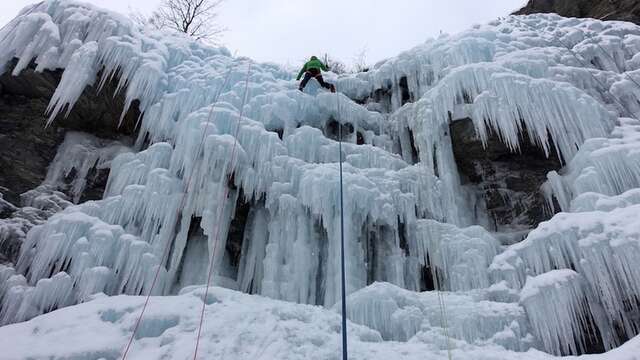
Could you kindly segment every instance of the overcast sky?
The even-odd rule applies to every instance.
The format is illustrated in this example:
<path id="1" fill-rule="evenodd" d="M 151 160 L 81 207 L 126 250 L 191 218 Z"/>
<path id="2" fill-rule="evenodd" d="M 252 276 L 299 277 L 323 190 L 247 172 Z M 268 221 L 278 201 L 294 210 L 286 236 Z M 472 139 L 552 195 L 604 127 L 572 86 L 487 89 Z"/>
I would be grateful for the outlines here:
<path id="1" fill-rule="evenodd" d="M 526 0 L 227 0 L 221 11 L 221 21 L 229 30 L 222 41 L 232 51 L 262 61 L 271 61 L 296 65 L 309 56 L 315 54 L 319 56 L 328 53 L 348 63 L 363 49 L 367 49 L 367 60 L 371 63 L 393 56 L 443 32 L 454 33 L 465 29 L 473 24 L 484 23 L 505 15 L 524 5 Z M 131 7 L 145 13 L 150 13 L 161 0 L 89 0 L 88 2 L 127 14 Z M 22 7 L 38 1 L 20 0 L 0 0 L 0 24 L 5 25 Z"/>

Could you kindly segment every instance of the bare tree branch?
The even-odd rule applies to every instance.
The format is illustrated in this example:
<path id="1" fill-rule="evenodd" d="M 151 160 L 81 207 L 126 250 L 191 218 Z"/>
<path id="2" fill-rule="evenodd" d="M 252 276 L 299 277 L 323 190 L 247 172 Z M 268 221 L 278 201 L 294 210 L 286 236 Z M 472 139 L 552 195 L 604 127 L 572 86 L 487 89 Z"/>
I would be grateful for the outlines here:
<path id="1" fill-rule="evenodd" d="M 145 21 L 157 29 L 170 29 L 184 33 L 199 40 L 207 40 L 214 43 L 218 42 L 220 37 L 227 29 L 221 26 L 217 20 L 219 15 L 218 10 L 225 0 L 163 0 L 158 9 Z M 140 23 L 144 17 L 143 18 L 139 13 L 131 15 L 136 23 Z"/>
<path id="2" fill-rule="evenodd" d="M 348 72 L 347 69 L 346 65 L 341 61 L 331 55 L 326 55 L 325 58 L 326 64 L 330 69 L 333 72 L 337 74 L 343 74 Z"/>
<path id="3" fill-rule="evenodd" d="M 367 64 L 367 55 L 368 49 L 365 45 L 361 50 L 354 55 L 353 60 L 353 72 L 365 72 L 369 71 L 369 67 Z"/>

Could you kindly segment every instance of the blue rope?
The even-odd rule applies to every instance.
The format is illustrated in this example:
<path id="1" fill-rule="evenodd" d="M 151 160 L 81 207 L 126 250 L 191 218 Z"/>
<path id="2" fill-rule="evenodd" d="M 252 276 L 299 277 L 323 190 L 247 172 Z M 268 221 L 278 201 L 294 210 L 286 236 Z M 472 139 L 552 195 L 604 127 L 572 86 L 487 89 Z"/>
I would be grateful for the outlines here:
<path id="1" fill-rule="evenodd" d="M 347 334 L 346 297 L 345 251 L 344 222 L 343 186 L 343 168 L 342 145 L 342 125 L 339 118 L 338 121 L 339 162 L 340 184 L 340 216 L 341 238 L 341 286 L 342 308 L 342 360 L 348 360 Z M 340 108 L 339 93 L 336 88 L 337 108 L 337 115 L 340 119 Z"/>

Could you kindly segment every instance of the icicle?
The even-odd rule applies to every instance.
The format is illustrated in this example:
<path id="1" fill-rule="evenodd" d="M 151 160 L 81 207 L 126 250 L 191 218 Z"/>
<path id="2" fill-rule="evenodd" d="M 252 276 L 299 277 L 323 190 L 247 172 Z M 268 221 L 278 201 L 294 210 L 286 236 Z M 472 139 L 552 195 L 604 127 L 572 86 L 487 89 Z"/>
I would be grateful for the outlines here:
<path id="1" fill-rule="evenodd" d="M 633 119 L 622 119 L 609 138 L 594 138 L 587 141 L 560 175 L 554 171 L 548 174 L 549 181 L 544 185 L 547 200 L 551 206 L 555 197 L 563 211 L 569 211 L 573 199 L 584 193 L 593 192 L 609 195 L 617 195 L 640 186 L 640 160 L 639 156 L 640 142 L 640 121 Z"/>
<path id="2" fill-rule="evenodd" d="M 580 275 L 571 270 L 556 270 L 534 277 L 528 278 L 520 294 L 520 302 L 526 310 L 536 336 L 541 341 L 545 351 L 558 355 L 584 353 L 586 345 L 585 340 L 589 335 L 583 331 L 598 331 L 606 350 L 612 349 L 617 344 L 600 308 L 593 294 Z"/>
<path id="3" fill-rule="evenodd" d="M 68 132 L 63 143 L 59 147 L 53 162 L 49 166 L 44 184 L 54 186 L 60 188 L 64 188 L 69 176 L 74 171 L 70 186 L 69 192 L 74 202 L 78 202 L 86 184 L 87 178 L 89 171 L 93 168 L 100 170 L 108 168 L 113 158 L 123 152 L 129 151 L 128 147 L 116 141 L 107 141 L 96 138 L 90 135 L 74 132 Z"/>
<path id="4" fill-rule="evenodd" d="M 65 116 L 69 114 L 74 105 L 86 87 L 93 84 L 98 70 L 97 58 L 98 46 L 97 42 L 88 42 L 75 51 L 64 72 L 62 78 L 51 99 L 46 111 L 49 115 L 47 125 L 51 124 L 56 117 L 66 106 L 67 110 Z"/>
<path id="5" fill-rule="evenodd" d="M 430 220 L 420 220 L 417 224 L 417 256 L 423 266 L 429 266 L 439 272 L 433 275 L 444 289 L 455 291 L 487 288 L 490 284 L 488 269 L 491 261 L 498 252 L 499 244 L 497 240 L 482 228 L 477 226 L 464 229 Z"/>
<path id="6" fill-rule="evenodd" d="M 561 213 L 531 232 L 523 242 L 510 247 L 503 253 L 496 256 L 490 268 L 494 281 L 506 280 L 510 288 L 519 289 L 524 285 L 527 276 L 535 276 L 557 269 L 574 269 L 592 290 L 596 299 L 601 303 L 609 325 L 603 331 L 617 323 L 627 338 L 637 334 L 639 330 L 630 316 L 637 308 L 636 302 L 625 300 L 634 298 L 640 290 L 640 273 L 632 260 L 640 255 L 640 244 L 638 243 L 637 214 L 640 209 L 640 205 L 632 205 L 605 213 L 598 211 L 575 213 Z M 619 342 L 614 336 L 608 343 Z"/>

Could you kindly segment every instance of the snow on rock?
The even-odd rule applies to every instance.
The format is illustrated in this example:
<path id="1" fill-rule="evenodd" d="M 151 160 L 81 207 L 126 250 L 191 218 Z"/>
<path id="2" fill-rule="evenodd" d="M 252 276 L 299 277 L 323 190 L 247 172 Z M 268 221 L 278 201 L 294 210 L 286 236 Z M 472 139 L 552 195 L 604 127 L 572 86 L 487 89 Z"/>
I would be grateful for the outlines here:
<path id="1" fill-rule="evenodd" d="M 571 212 L 605 211 L 606 212 L 611 211 L 617 208 L 623 208 L 634 205 L 640 204 L 640 189 L 636 188 L 615 196 L 608 196 L 603 194 L 592 192 L 587 192 L 580 195 L 573 200 L 571 206 Z"/>
<path id="2" fill-rule="evenodd" d="M 340 300 L 340 229 L 344 220 L 347 292 L 352 295 L 351 319 L 374 329 L 355 327 L 354 358 L 425 357 L 444 358 L 450 344 L 455 356 L 478 359 L 550 358 L 534 349 L 516 355 L 505 348 L 523 351 L 533 346 L 549 352 L 580 352 L 586 346 L 566 340 L 573 335 L 577 342 L 590 313 L 608 348 L 638 333 L 637 302 L 640 292 L 637 204 L 633 191 L 638 185 L 637 121 L 622 117 L 638 111 L 637 92 L 626 79 L 637 71 L 640 28 L 629 24 L 562 18 L 553 14 L 505 18 L 450 36 L 446 34 L 374 66 L 368 73 L 328 77 L 341 91 L 334 95 L 310 86 L 306 93 L 299 92 L 291 74 L 279 66 L 233 57 L 226 49 L 210 47 L 178 34 L 140 29 L 123 16 L 75 1 L 47 0 L 26 9 L 0 32 L 0 74 L 16 58 L 15 75 L 33 63 L 37 71 L 65 69 L 48 108 L 50 119 L 69 112 L 88 84 L 99 88 L 114 79 L 127 99 L 123 115 L 136 100 L 141 113 L 138 136 L 132 149 L 116 143 L 102 144 L 70 134 L 50 170 L 49 182 L 58 183 L 72 171 L 79 175 L 71 186 L 74 199 L 82 193 L 87 173 L 94 165 L 111 168 L 103 199 L 68 207 L 29 231 L 14 271 L 2 269 L 0 303 L 2 323 L 22 321 L 57 308 L 89 301 L 58 313 L 71 315 L 62 328 L 45 332 L 73 337 L 79 322 L 89 321 L 105 338 L 70 352 L 59 345 L 36 347 L 16 343 L 9 357 L 116 358 L 142 302 L 135 296 L 91 300 L 98 295 L 163 295 L 138 336 L 138 357 L 159 358 L 187 352 L 196 320 L 185 309 L 198 308 L 198 292 L 172 297 L 185 287 L 204 284 L 210 266 L 214 284 L 274 299 L 331 307 Z M 531 232 L 524 242 L 502 249 L 494 236 L 480 227 L 487 219 L 485 206 L 472 187 L 462 184 L 453 154 L 449 122 L 470 117 L 481 141 L 495 134 L 514 152 L 527 140 L 568 165 L 551 173 L 544 191 L 565 210 L 579 210 L 583 213 L 561 213 Z M 336 315 L 319 308 L 284 303 L 216 289 L 211 316 L 221 321 L 207 327 L 227 348 L 208 341 L 205 350 L 212 356 L 256 357 L 255 351 L 264 351 L 271 358 L 334 358 L 338 348 Z M 55 312 L 6 329 L 30 332 L 32 324 L 57 320 Z M 344 219 L 339 212 L 339 156 L 344 159 Z M 442 294 L 411 292 L 446 288 L 443 316 L 449 326 L 436 325 Z M 566 316 L 540 315 L 546 300 L 564 298 L 551 309 Z M 265 318 L 274 328 L 246 327 L 240 325 Z M 36 192 L 28 195 L 33 205 L 53 200 Z M 573 269 L 578 275 L 544 275 L 558 269 Z M 614 354 L 627 354 L 637 347 L 637 339 Z M 616 328 L 621 338 L 604 338 Z M 409 341 L 405 344 L 380 341 L 384 339 Z M 344 142 L 339 155 L 338 133 Z M 610 59 L 594 43 L 607 49 Z"/>

